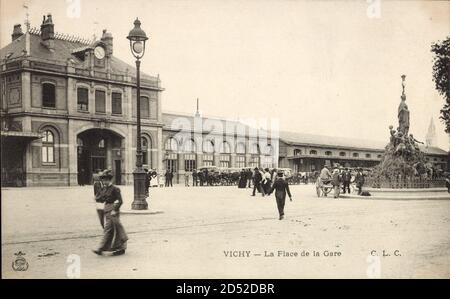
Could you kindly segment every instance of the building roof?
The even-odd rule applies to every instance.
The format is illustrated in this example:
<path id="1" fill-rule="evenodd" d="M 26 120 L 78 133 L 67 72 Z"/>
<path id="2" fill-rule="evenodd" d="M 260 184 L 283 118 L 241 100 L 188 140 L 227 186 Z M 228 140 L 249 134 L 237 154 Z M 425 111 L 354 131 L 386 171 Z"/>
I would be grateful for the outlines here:
<path id="1" fill-rule="evenodd" d="M 79 58 L 75 53 L 92 48 L 98 41 L 93 41 L 89 43 L 81 39 L 60 34 L 55 35 L 54 44 L 54 51 L 51 51 L 41 43 L 40 31 L 36 30 L 33 30 L 28 33 L 29 37 L 29 51 L 28 56 L 42 60 L 57 62 L 64 64 L 71 58 L 74 67 L 84 68 L 84 61 Z M 26 34 L 24 34 L 1 49 L 0 50 L 0 61 L 5 58 L 8 54 L 12 54 L 7 58 L 10 60 L 23 57 L 25 52 L 27 51 L 26 38 Z M 111 56 L 111 67 L 112 73 L 120 74 L 124 74 L 127 72 L 131 75 L 135 74 L 136 70 L 134 66 L 128 64 L 115 56 Z M 155 77 L 141 72 L 142 79 L 155 80 Z"/>
<path id="2" fill-rule="evenodd" d="M 388 142 L 350 138 L 310 134 L 282 131 L 284 132 L 280 132 L 280 140 L 289 144 L 325 147 L 348 149 L 359 149 L 377 151 L 383 151 L 388 143 Z M 419 146 L 422 151 L 426 154 L 435 155 L 446 155 L 449 153 L 444 150 L 437 147 L 433 147 Z"/>
<path id="3" fill-rule="evenodd" d="M 228 128 L 234 133 L 240 133 L 248 135 L 250 137 L 265 136 L 264 133 L 270 139 L 270 133 L 265 132 L 269 132 L 261 129 L 258 130 L 246 124 L 237 120 L 223 118 L 210 116 L 199 116 L 199 120 L 200 118 L 203 126 L 202 129 L 205 133 L 209 133 L 210 129 L 221 130 L 225 130 Z M 167 130 L 180 130 L 181 128 L 185 128 L 190 131 L 194 128 L 194 124 L 196 116 L 190 114 L 167 112 L 162 114 L 163 125 L 164 124 L 163 128 Z M 215 126 L 213 126 L 217 123 L 221 123 L 222 128 Z"/>

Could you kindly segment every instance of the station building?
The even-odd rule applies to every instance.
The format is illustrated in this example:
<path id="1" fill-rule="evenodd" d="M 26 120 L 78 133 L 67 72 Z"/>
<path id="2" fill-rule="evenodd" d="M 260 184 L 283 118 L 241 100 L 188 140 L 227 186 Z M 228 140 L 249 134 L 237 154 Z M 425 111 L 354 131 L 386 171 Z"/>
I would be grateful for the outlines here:
<path id="1" fill-rule="evenodd" d="M 39 29 L 33 28 L 23 32 L 20 25 L 14 25 L 11 43 L 0 50 L 1 177 L 3 186 L 71 186 L 91 183 L 93 173 L 104 168 L 113 169 L 115 184 L 132 184 L 132 175 L 136 160 L 136 69 L 113 55 L 113 35 L 105 30 L 99 40 L 86 40 L 63 34 L 55 33 L 55 27 L 51 15 L 46 15 Z M 159 77 L 141 73 L 141 102 L 143 163 L 146 169 L 156 169 L 160 174 L 168 169 L 174 172 L 174 182 L 183 182 L 185 173 L 204 166 L 213 166 L 229 168 L 258 167 L 288 167 L 298 172 L 319 170 L 325 163 L 334 162 L 350 166 L 375 166 L 380 159 L 385 144 L 338 138 L 258 129 L 238 121 L 202 116 L 197 109 L 196 114 L 162 113 L 161 95 L 164 90 Z M 447 170 L 447 152 L 431 146 L 424 148 L 431 162 Z"/>

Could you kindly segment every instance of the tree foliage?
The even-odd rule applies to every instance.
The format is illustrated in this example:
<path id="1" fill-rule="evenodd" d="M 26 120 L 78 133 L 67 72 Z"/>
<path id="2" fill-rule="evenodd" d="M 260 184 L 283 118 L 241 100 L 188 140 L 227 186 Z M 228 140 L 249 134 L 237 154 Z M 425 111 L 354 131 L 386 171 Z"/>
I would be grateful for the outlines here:
<path id="1" fill-rule="evenodd" d="M 440 118 L 444 123 L 446 127 L 446 132 L 450 134 L 450 37 L 448 37 L 444 40 L 432 44 L 431 50 L 434 54 L 433 61 L 433 80 L 435 83 L 436 88 L 439 94 L 443 96 L 445 100 L 445 104 L 441 110 L 441 114 Z"/>

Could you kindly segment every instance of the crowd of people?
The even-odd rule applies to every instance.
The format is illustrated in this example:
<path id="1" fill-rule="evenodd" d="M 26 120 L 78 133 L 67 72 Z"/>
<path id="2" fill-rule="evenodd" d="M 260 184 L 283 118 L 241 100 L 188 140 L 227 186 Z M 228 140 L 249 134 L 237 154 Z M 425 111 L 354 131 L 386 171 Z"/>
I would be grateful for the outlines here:
<path id="1" fill-rule="evenodd" d="M 362 196 L 362 189 L 364 185 L 365 181 L 365 177 L 362 168 L 358 167 L 354 173 L 348 168 L 344 168 L 338 165 L 335 166 L 331 172 L 328 165 L 324 165 L 320 173 L 319 178 L 319 185 L 326 185 L 331 184 L 333 187 L 334 198 L 338 198 L 341 192 L 346 193 L 351 193 L 350 184 L 354 183 L 357 189 L 357 194 Z M 325 192 L 323 196 L 328 196 Z"/>

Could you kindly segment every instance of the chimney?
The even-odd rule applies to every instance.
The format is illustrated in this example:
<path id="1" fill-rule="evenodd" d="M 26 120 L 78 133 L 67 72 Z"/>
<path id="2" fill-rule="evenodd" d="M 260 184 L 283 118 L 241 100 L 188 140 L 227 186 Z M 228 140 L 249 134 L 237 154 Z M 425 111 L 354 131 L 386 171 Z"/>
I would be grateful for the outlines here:
<path id="1" fill-rule="evenodd" d="M 12 41 L 16 40 L 18 38 L 24 34 L 22 31 L 21 24 L 15 24 L 13 30 L 12 37 Z"/>
<path id="2" fill-rule="evenodd" d="M 113 38 L 111 33 L 107 32 L 106 28 L 105 30 L 104 28 L 103 33 L 101 39 L 101 41 L 105 43 L 107 47 L 107 55 L 110 56 L 113 54 Z"/>
<path id="3" fill-rule="evenodd" d="M 51 14 L 48 14 L 46 19 L 45 14 L 43 17 L 43 21 L 41 25 L 41 34 L 42 44 L 44 44 L 48 49 L 52 51 L 54 48 L 54 25 L 52 21 L 52 17 Z"/>

